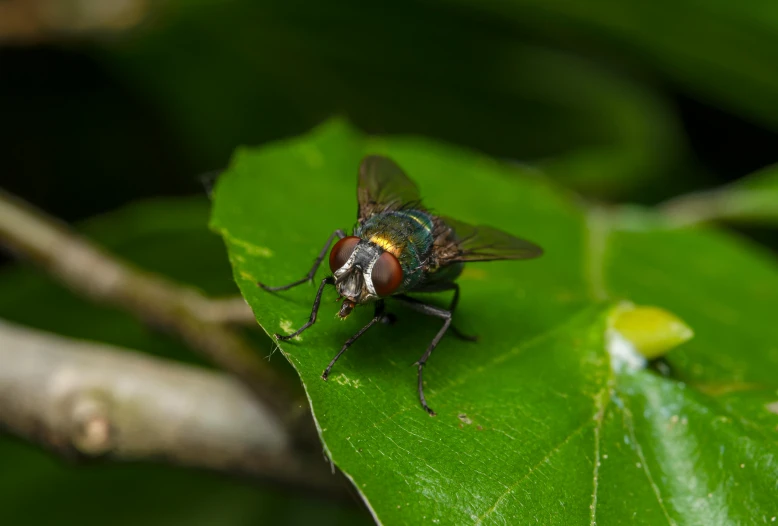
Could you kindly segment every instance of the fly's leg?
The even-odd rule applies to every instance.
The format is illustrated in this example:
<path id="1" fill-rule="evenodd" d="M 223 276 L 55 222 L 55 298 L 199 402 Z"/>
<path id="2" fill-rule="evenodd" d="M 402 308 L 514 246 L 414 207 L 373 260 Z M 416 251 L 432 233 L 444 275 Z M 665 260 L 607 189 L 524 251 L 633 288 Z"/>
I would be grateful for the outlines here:
<path id="1" fill-rule="evenodd" d="M 459 301 L 460 289 L 459 285 L 456 283 L 452 283 L 452 287 L 454 291 L 453 297 L 448 309 L 452 316 L 453 316 Z M 478 336 L 468 335 L 460 331 L 456 326 L 452 325 L 451 328 L 452 332 L 457 338 L 468 341 L 474 342 L 478 340 Z"/>
<path id="2" fill-rule="evenodd" d="M 317 313 L 319 309 L 322 294 L 325 286 L 334 284 L 334 277 L 328 277 L 323 279 L 319 287 L 315 297 L 312 309 L 309 319 L 302 327 L 293 333 L 288 335 L 275 334 L 276 338 L 283 341 L 288 340 L 300 334 L 312 325 L 316 321 Z"/>
<path id="3" fill-rule="evenodd" d="M 375 303 L 374 318 L 363 327 L 354 335 L 346 341 L 341 349 L 331 361 L 321 376 L 323 380 L 327 380 L 328 377 L 332 368 L 336 362 L 347 349 L 365 332 L 376 323 L 380 321 L 385 321 L 391 318 L 391 315 L 384 313 L 384 300 L 380 300 Z"/>
<path id="4" fill-rule="evenodd" d="M 432 284 L 417 290 L 416 292 L 428 293 L 439 292 L 444 292 L 450 290 L 454 291 L 453 297 L 448 309 L 452 316 L 456 309 L 459 301 L 460 289 L 459 285 L 455 282 L 443 282 Z M 477 336 L 468 335 L 462 332 L 453 324 L 450 329 L 457 338 L 467 341 L 474 342 L 478 340 Z"/>
<path id="5" fill-rule="evenodd" d="M 423 390 L 423 369 L 432 352 L 451 325 L 452 313 L 433 305 L 426 304 L 412 298 L 402 295 L 395 296 L 395 298 L 403 302 L 412 309 L 427 315 L 437 317 L 444 320 L 444 324 L 433 339 L 429 346 L 422 356 L 416 363 L 418 370 L 418 390 L 420 402 L 422 406 L 431 416 L 437 415 L 427 404 Z"/>
<path id="6" fill-rule="evenodd" d="M 281 286 L 271 287 L 259 282 L 257 284 L 258 286 L 267 291 L 272 292 L 287 290 L 301 284 L 312 281 L 318 268 L 326 256 L 327 253 L 331 244 L 335 238 L 341 239 L 345 237 L 345 234 L 343 230 L 338 229 L 331 234 L 315 261 L 312 267 L 306 275 L 306 276 L 301 279 L 286 285 Z"/>

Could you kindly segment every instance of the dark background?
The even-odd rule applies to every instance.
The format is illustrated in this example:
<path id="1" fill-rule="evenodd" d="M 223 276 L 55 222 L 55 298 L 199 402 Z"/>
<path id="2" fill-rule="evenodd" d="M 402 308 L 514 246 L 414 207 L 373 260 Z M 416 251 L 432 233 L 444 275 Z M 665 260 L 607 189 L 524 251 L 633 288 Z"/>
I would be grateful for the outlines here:
<path id="1" fill-rule="evenodd" d="M 778 119 L 767 114 L 761 119 L 739 109 L 739 100 L 752 100 L 765 72 L 753 71 L 753 86 L 744 83 L 725 96 L 710 96 L 708 84 L 727 81 L 727 70 L 749 59 L 749 52 L 778 41 L 776 34 L 762 39 L 733 16 L 729 37 L 750 37 L 736 50 L 726 40 L 701 57 L 697 85 L 666 71 L 666 66 L 627 36 L 613 34 L 514 2 L 513 20 L 475 3 L 377 2 L 367 8 L 356 2 L 340 0 L 324 7 L 312 2 L 161 3 L 159 8 L 142 3 L 144 17 L 122 30 L 49 28 L 25 38 L 11 35 L 0 50 L 0 101 L 3 186 L 67 221 L 78 220 L 147 196 L 188 194 L 203 191 L 197 175 L 225 166 L 236 145 L 253 145 L 300 133 L 334 114 L 345 115 L 369 132 L 425 134 L 524 162 L 540 162 L 575 151 L 619 148 L 625 126 L 643 127 L 648 139 L 667 143 L 627 146 L 645 148 L 647 158 L 625 164 L 621 173 L 567 173 L 561 169 L 550 172 L 594 197 L 650 203 L 687 191 L 726 183 L 778 160 Z M 726 15 L 712 10 L 695 13 L 698 19 L 666 54 L 680 53 Z M 663 47 L 663 19 L 640 22 Z M 593 3 L 589 18 L 608 18 L 603 5 Z M 607 105 L 619 96 L 635 107 L 625 110 Z M 707 61 L 717 63 L 719 71 L 708 73 Z M 666 114 L 659 120 L 649 115 L 658 110 Z M 639 20 L 641 8 L 634 6 L 632 16 Z M 729 46 L 729 56 L 716 56 Z"/>

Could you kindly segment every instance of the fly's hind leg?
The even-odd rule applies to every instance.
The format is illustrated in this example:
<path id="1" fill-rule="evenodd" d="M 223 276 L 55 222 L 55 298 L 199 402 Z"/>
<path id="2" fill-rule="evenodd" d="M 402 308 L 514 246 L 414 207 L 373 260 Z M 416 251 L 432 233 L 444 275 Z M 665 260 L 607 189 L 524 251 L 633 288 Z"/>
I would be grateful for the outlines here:
<path id="1" fill-rule="evenodd" d="M 436 306 L 423 303 L 413 298 L 398 294 L 395 298 L 405 303 L 409 308 L 430 316 L 434 316 L 443 319 L 444 323 L 422 356 L 416 363 L 418 370 L 418 389 L 419 399 L 422 406 L 431 416 L 437 415 L 427 404 L 423 389 L 423 369 L 432 352 L 451 325 L 452 313 Z"/>
<path id="2" fill-rule="evenodd" d="M 460 293 L 460 288 L 457 282 L 441 282 L 430 284 L 413 292 L 433 293 L 431 292 L 444 292 L 449 290 L 453 290 L 454 294 L 451 302 L 449 306 L 448 311 L 453 315 L 458 305 Z M 457 338 L 467 341 L 474 342 L 478 340 L 478 336 L 470 335 L 462 332 L 453 324 L 450 329 Z"/>
<path id="3" fill-rule="evenodd" d="M 451 314 L 453 316 L 459 301 L 460 289 L 458 283 L 451 283 L 452 287 L 454 291 L 454 294 L 448 310 Z M 454 325 L 452 325 L 451 328 L 452 333 L 458 338 L 467 341 L 473 342 L 478 341 L 478 336 L 474 335 L 469 335 L 462 332 Z"/>
<path id="4" fill-rule="evenodd" d="M 301 279 L 286 285 L 271 287 L 259 282 L 257 284 L 258 286 L 267 291 L 272 292 L 287 290 L 301 284 L 312 281 L 319 266 L 320 266 L 328 251 L 330 246 L 335 238 L 341 239 L 345 237 L 345 232 L 339 228 L 331 234 L 315 261 L 312 267 L 306 275 Z"/>

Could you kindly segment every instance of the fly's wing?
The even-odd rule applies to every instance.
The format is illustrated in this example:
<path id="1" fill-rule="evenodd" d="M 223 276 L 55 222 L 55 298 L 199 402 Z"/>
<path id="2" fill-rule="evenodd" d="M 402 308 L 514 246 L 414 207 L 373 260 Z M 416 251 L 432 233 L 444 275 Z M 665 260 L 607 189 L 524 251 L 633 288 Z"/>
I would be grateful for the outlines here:
<path id="1" fill-rule="evenodd" d="M 414 208 L 421 208 L 418 188 L 414 182 L 409 179 L 398 165 L 389 158 L 377 155 L 371 155 L 364 158 L 360 164 L 358 178 L 358 218 L 360 222 L 378 212 L 397 209 L 409 204 L 414 204 Z"/>
<path id="2" fill-rule="evenodd" d="M 441 244 L 438 254 L 440 266 L 455 262 L 469 262 L 536 258 L 542 255 L 543 250 L 533 243 L 488 226 L 475 226 L 447 217 L 441 217 L 442 222 L 449 228 L 440 238 Z"/>

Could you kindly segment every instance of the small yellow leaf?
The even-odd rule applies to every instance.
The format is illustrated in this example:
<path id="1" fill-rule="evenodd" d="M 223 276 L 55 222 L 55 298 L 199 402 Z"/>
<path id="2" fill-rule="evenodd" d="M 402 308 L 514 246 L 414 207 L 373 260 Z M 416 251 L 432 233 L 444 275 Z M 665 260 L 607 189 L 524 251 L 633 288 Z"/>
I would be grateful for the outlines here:
<path id="1" fill-rule="evenodd" d="M 630 303 L 623 303 L 616 307 L 611 314 L 609 321 L 610 327 L 631 343 L 637 352 L 647 359 L 652 359 L 662 356 L 674 348 L 695 336 L 693 330 L 682 320 L 674 314 L 664 309 L 653 306 L 637 306 Z"/>

